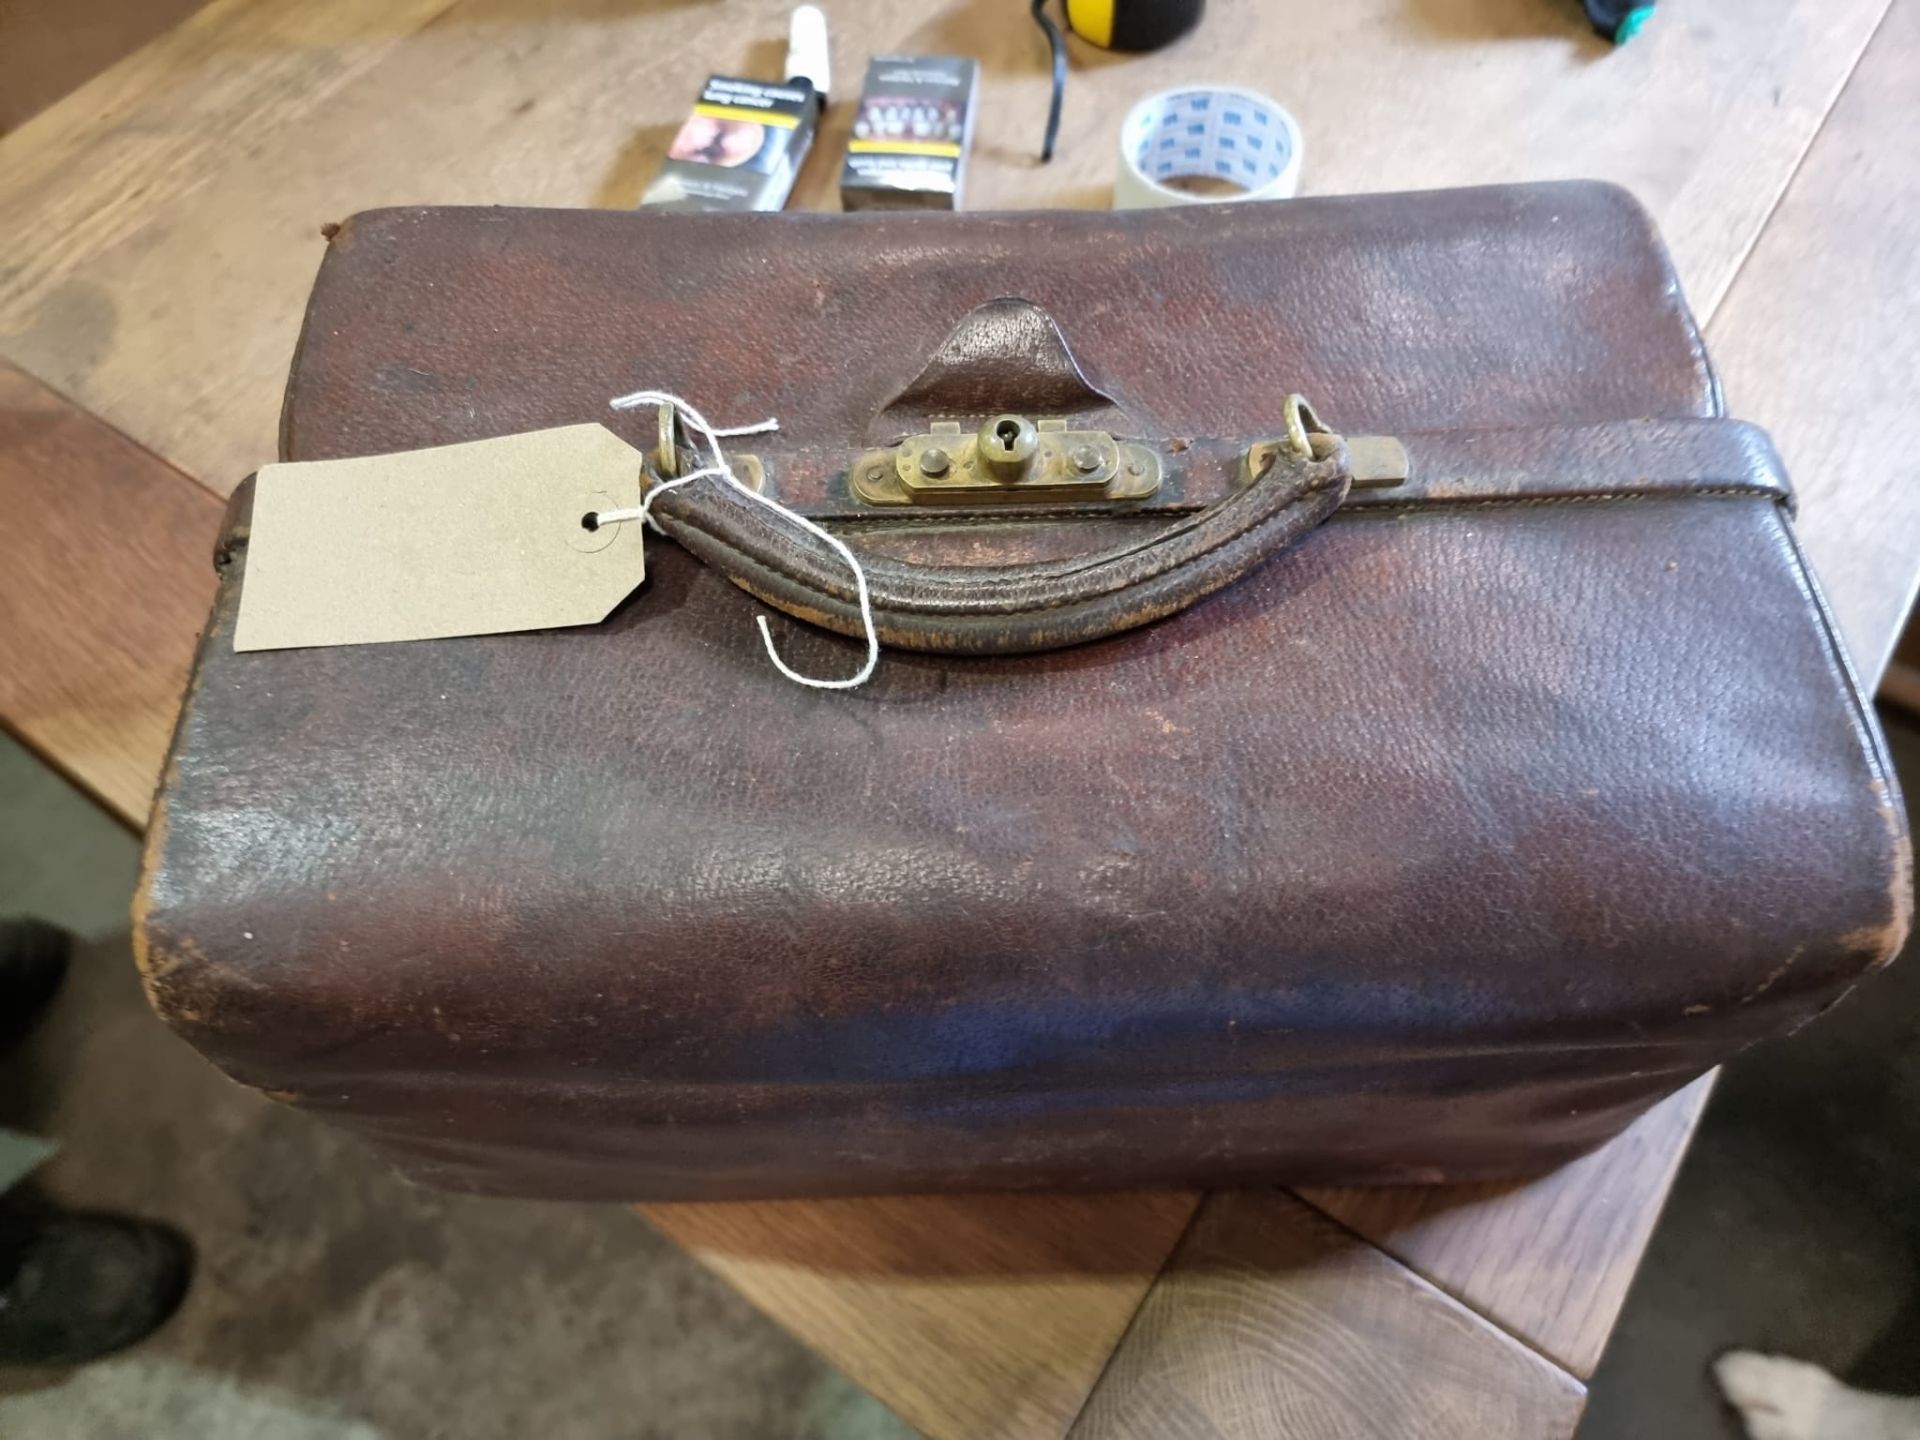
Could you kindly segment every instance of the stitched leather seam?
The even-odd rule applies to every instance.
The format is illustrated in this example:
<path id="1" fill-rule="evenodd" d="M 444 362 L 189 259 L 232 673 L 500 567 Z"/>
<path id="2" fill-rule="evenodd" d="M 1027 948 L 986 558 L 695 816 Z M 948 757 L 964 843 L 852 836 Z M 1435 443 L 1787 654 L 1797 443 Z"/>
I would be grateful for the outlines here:
<path id="1" fill-rule="evenodd" d="M 1682 500 L 1695 497 L 1766 499 L 1783 508 L 1792 497 L 1771 487 L 1735 486 L 1672 491 L 1623 491 L 1600 494 L 1453 499 L 1411 498 L 1401 504 L 1379 501 L 1344 503 L 1328 518 L 1329 522 L 1351 515 L 1370 514 L 1388 515 L 1461 509 L 1662 500 Z M 871 519 L 873 528 L 891 531 L 946 527 L 960 532 L 1010 523 L 1001 517 L 985 515 L 960 521 L 951 516 L 881 517 L 810 516 L 821 523 L 851 519 L 856 527 Z M 246 549 L 249 537 L 247 526 L 239 526 L 223 537 L 216 551 L 216 568 L 223 568 L 237 551 Z M 1107 519 L 1128 517 L 1087 511 L 1025 511 L 1022 518 Z M 728 548 L 742 559 L 751 558 L 712 532 L 680 517 L 668 517 L 674 525 L 684 524 Z M 1273 513 L 1277 517 L 1285 507 Z"/>
<path id="2" fill-rule="evenodd" d="M 1179 570 L 1195 566 L 1207 557 L 1270 526 L 1310 496 L 1326 492 L 1302 489 L 1251 522 L 1180 561 L 1167 563 L 1149 573 L 1109 590 L 1070 596 L 1043 603 L 1024 604 L 1010 601 L 1003 605 L 982 605 L 955 611 L 906 600 L 881 607 L 886 613 L 956 620 L 989 615 L 1038 615 L 1123 596 Z M 683 524 L 733 556 L 774 577 L 798 586 L 807 594 L 851 607 L 853 596 L 813 585 L 810 581 L 774 563 L 759 560 L 722 535 L 686 515 L 671 516 L 672 525 Z M 1096 558 L 1070 576 L 1085 574 L 1120 557 L 1109 555 Z M 1128 554 L 1152 550 L 1151 541 Z"/>
<path id="3" fill-rule="evenodd" d="M 1348 499 L 1332 517 L 1371 511 L 1390 513 L 1428 509 L 1439 510 L 1507 505 L 1578 503 L 1644 500 L 1681 500 L 1697 497 L 1747 497 L 1787 503 L 1791 494 L 1776 486 L 1743 484 L 1731 486 L 1536 495 L 1495 495 L 1475 497 L 1410 496 L 1405 499 Z M 891 531 L 947 527 L 960 533 L 1018 522 L 1004 513 L 971 512 L 942 515 L 926 514 L 898 517 L 821 511 L 802 512 L 818 522 L 847 525 L 843 539 L 864 529 Z M 1119 512 L 1032 509 L 1020 511 L 1019 519 L 1094 520 L 1173 520 L 1207 508 L 1197 502 L 1189 508 Z"/>
<path id="4" fill-rule="evenodd" d="M 892 515 L 821 508 L 800 511 L 816 522 L 844 527 L 841 538 L 852 538 L 866 531 L 905 531 L 945 528 L 960 533 L 1033 521 L 1133 521 L 1170 523 L 1203 511 L 1210 502 L 1195 502 L 1187 506 L 1125 511 L 1078 509 L 1021 508 L 1015 516 L 1003 511 L 959 511 Z M 1438 497 L 1430 495 L 1409 496 L 1403 500 L 1355 498 L 1345 502 L 1335 516 L 1364 511 L 1400 512 L 1405 510 L 1466 508 L 1475 506 L 1562 503 L 1621 500 L 1675 500 L 1696 497 L 1754 497 L 1786 503 L 1790 493 L 1777 486 L 1748 484 L 1722 487 L 1629 490 L 1595 493 L 1520 496 Z"/>
<path id="5" fill-rule="evenodd" d="M 1014 617 L 1045 615 L 1108 600 L 1122 599 L 1144 586 L 1190 566 L 1251 533 L 1245 529 L 1205 549 L 1178 566 L 1164 567 L 1114 588 L 1037 603 L 1008 602 L 1000 605 L 982 605 L 961 610 L 936 608 L 908 600 L 875 606 L 877 616 L 897 615 L 958 622 L 985 616 Z M 790 573 L 762 564 L 719 537 L 709 536 L 714 542 L 755 567 L 800 587 L 806 595 L 852 609 L 855 600 L 811 585 Z M 1276 518 L 1294 502 L 1289 502 L 1269 518 Z"/>
<path id="6" fill-rule="evenodd" d="M 1174 566 L 1165 566 L 1110 590 L 1070 596 L 1041 603 L 1008 602 L 1002 605 L 983 605 L 962 610 L 943 609 L 907 600 L 876 607 L 877 612 L 957 621 L 978 616 L 1015 616 L 1047 614 L 1100 601 L 1121 598 L 1178 570 L 1187 568 L 1262 527 L 1256 526 L 1232 534 Z M 853 599 L 822 588 L 817 588 L 792 573 L 762 564 L 720 537 L 708 535 L 721 547 L 775 576 L 800 586 L 806 594 L 851 607 Z M 1291 500 L 1273 512 L 1268 521 L 1277 519 L 1297 501 Z"/>
<path id="7" fill-rule="evenodd" d="M 1784 507 L 1788 497 L 1770 488 L 1739 486 L 1718 488 L 1702 488 L 1676 492 L 1625 491 L 1599 494 L 1579 494 L 1515 497 L 1491 497 L 1455 500 L 1411 499 L 1403 504 L 1373 502 L 1342 508 L 1342 513 L 1376 512 L 1383 514 L 1400 514 L 1424 511 L 1502 507 L 1515 508 L 1534 506 L 1593 504 L 1654 500 L 1675 500 L 1699 497 L 1764 499 Z"/>
<path id="8" fill-rule="evenodd" d="M 1768 490 L 1743 487 L 1692 489 L 1678 497 L 1641 492 L 1615 492 L 1610 494 L 1525 497 L 1490 497 L 1486 499 L 1442 502 L 1410 501 L 1406 506 L 1370 505 L 1353 509 L 1388 515 L 1431 509 L 1438 505 L 1459 509 L 1601 503 L 1694 496 L 1759 498 L 1780 503 L 1780 497 Z M 905 601 L 884 606 L 885 614 L 957 620 L 978 616 L 1044 615 L 1104 599 L 1121 597 L 1170 573 L 1163 568 L 1112 591 L 1069 597 L 1040 604 L 985 606 L 955 611 Z M 790 572 L 759 561 L 723 537 L 698 524 L 688 525 L 730 554 L 772 576 L 800 586 L 806 594 L 848 607 L 854 603 L 852 597 L 814 586 Z M 1280 505 L 1261 523 L 1242 529 L 1191 557 L 1185 564 L 1194 563 L 1277 519 L 1312 492 L 1304 491 Z M 1328 519 L 1338 518 L 1342 511 L 1338 509 Z"/>
<path id="9" fill-rule="evenodd" d="M 844 524 L 847 528 L 841 538 L 865 529 L 882 530 L 949 527 L 961 531 L 1044 519 L 1066 521 L 1157 519 L 1168 523 L 1190 517 L 1208 508 L 1207 503 L 1195 502 L 1182 508 L 1141 509 L 1128 511 L 1023 507 L 1010 514 L 1008 510 L 950 511 L 942 514 L 926 511 L 895 516 L 868 511 L 800 510 L 818 523 Z"/>

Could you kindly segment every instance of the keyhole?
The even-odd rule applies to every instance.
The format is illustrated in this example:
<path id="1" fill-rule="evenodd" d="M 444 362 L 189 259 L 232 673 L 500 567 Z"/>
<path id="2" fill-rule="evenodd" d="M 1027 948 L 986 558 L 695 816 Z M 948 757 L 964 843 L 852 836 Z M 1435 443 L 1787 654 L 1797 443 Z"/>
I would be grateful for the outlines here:
<path id="1" fill-rule="evenodd" d="M 598 512 L 591 511 L 583 514 L 580 522 L 583 529 L 588 532 L 596 532 L 600 527 L 600 521 Z"/>
<path id="2" fill-rule="evenodd" d="M 1002 420 L 997 426 L 994 433 L 1002 448 L 1007 451 L 1011 451 L 1020 434 L 1020 427 L 1014 420 Z"/>

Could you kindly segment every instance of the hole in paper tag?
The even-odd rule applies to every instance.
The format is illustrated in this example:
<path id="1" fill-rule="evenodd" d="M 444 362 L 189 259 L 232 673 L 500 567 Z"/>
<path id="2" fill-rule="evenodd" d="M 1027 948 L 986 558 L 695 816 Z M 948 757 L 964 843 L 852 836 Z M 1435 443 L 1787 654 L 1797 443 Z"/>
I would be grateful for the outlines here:
<path id="1" fill-rule="evenodd" d="M 563 512 L 557 529 L 567 537 L 568 544 L 578 551 L 591 553 L 603 550 L 613 542 L 623 525 L 602 526 L 598 522 L 599 513 L 620 508 L 625 502 L 618 500 L 606 488 L 579 492 L 560 507 Z M 635 524 L 630 527 L 640 531 L 644 526 Z"/>

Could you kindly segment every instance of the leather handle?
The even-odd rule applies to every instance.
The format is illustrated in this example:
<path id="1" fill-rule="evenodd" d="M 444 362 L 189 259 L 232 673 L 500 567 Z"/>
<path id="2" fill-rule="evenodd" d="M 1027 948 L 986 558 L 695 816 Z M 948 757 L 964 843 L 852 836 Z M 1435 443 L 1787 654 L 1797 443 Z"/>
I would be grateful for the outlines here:
<path id="1" fill-rule="evenodd" d="M 1177 612 L 1232 582 L 1327 519 L 1343 503 L 1351 478 L 1345 443 L 1336 435 L 1321 430 L 1299 436 L 1297 449 L 1282 447 L 1273 464 L 1249 485 L 1206 508 L 1159 528 L 1148 538 L 1070 559 L 1003 568 L 911 564 L 879 556 L 863 558 L 878 636 L 886 646 L 956 654 L 1011 654 L 1055 649 L 1117 634 Z M 855 582 L 844 560 L 822 542 L 721 483 L 666 491 L 651 508 L 654 519 L 678 543 L 749 593 L 793 616 L 847 635 L 862 635 Z"/>

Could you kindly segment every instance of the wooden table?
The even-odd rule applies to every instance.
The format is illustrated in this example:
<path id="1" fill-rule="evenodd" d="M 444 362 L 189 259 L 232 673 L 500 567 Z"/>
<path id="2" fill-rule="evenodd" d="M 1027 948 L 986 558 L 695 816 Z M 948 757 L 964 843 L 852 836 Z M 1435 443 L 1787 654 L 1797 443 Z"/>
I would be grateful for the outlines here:
<path id="1" fill-rule="evenodd" d="M 224 491 L 274 451 L 279 392 L 326 221 L 393 202 L 632 205 L 707 69 L 771 75 L 781 55 L 785 0 L 639 5 L 586 0 L 219 0 L 0 142 L 0 358 L 0 466 L 0 720 L 132 825 L 141 824 L 212 577 L 205 557 Z M 1162 56 L 1132 60 L 1077 48 L 1059 160 L 1035 164 L 1046 93 L 1043 47 L 1012 0 L 832 4 L 841 92 L 854 89 L 867 48 L 972 52 L 986 63 L 969 206 L 1105 205 L 1119 117 L 1138 94 L 1186 79 L 1246 84 L 1281 96 L 1303 122 L 1310 194 L 1595 174 L 1630 185 L 1660 219 L 1739 413 L 1771 427 L 1800 483 L 1805 537 L 1863 673 L 1878 675 L 1920 578 L 1920 494 L 1904 464 L 1920 447 L 1910 380 L 1920 353 L 1920 0 L 1667 0 L 1643 37 L 1616 53 L 1585 35 L 1570 0 L 1216 0 L 1201 31 Z M 1531 1186 L 1452 1189 L 894 1200 L 649 1208 L 649 1217 L 932 1437 L 1384 1436 L 1530 1440 L 1567 1435 L 1705 1096 L 1705 1081 L 1672 1098 L 1605 1150 Z M 850 109 L 834 109 L 797 202 L 829 208 Z"/>

